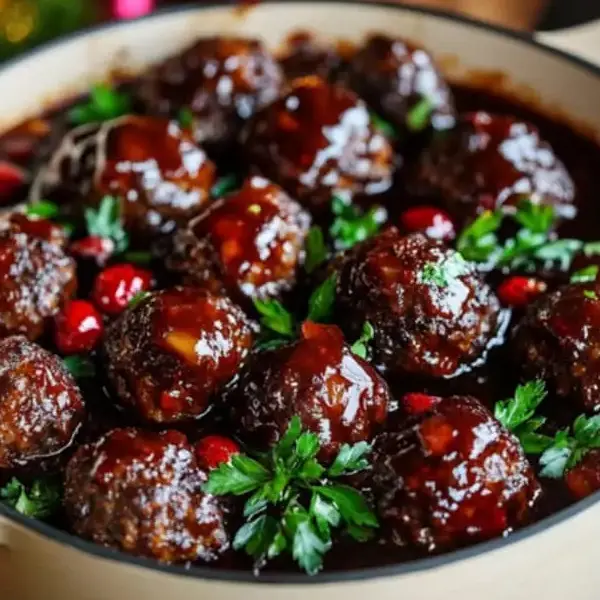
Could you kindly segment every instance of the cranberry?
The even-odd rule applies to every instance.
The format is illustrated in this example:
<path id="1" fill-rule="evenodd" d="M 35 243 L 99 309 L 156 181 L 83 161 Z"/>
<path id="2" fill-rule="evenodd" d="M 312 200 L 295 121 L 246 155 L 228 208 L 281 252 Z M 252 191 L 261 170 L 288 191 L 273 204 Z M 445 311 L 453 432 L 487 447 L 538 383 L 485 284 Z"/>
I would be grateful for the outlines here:
<path id="1" fill-rule="evenodd" d="M 106 314 L 117 315 L 127 308 L 130 301 L 140 292 L 150 290 L 152 283 L 152 273 L 131 264 L 126 263 L 112 266 L 105 269 L 98 275 L 95 281 L 92 296 L 97 306 Z"/>
<path id="2" fill-rule="evenodd" d="M 71 244 L 70 249 L 71 254 L 76 257 L 93 259 L 98 266 L 103 266 L 112 255 L 115 249 L 115 245 L 112 239 L 92 235 L 81 239 Z"/>
<path id="3" fill-rule="evenodd" d="M 442 210 L 432 206 L 419 206 L 409 209 L 403 212 L 400 217 L 401 228 L 408 233 L 417 232 L 425 233 L 429 238 L 446 241 L 450 241 L 454 239 L 456 235 L 454 225 L 449 215 Z"/>
<path id="4" fill-rule="evenodd" d="M 197 459 L 202 466 L 211 469 L 215 468 L 222 463 L 231 461 L 232 456 L 240 453 L 240 449 L 237 443 L 230 439 L 222 436 L 214 435 L 203 437 L 196 445 L 195 450 Z"/>
<path id="5" fill-rule="evenodd" d="M 0 161 L 0 203 L 3 204 L 12 199 L 15 193 L 25 185 L 27 178 L 25 171 L 11 163 L 4 161 Z"/>
<path id="6" fill-rule="evenodd" d="M 546 291 L 547 287 L 546 283 L 532 277 L 518 276 L 511 276 L 502 282 L 497 290 L 499 298 L 504 305 L 515 307 L 523 307 L 527 305 L 538 296 Z"/>
<path id="7" fill-rule="evenodd" d="M 55 343 L 60 352 L 67 355 L 91 351 L 100 339 L 103 329 L 102 317 L 91 303 L 84 300 L 75 300 L 68 303 L 55 319 Z"/>
<path id="8" fill-rule="evenodd" d="M 442 400 L 440 397 L 421 393 L 408 393 L 403 396 L 402 401 L 402 405 L 409 415 L 418 415 L 429 411 Z"/>

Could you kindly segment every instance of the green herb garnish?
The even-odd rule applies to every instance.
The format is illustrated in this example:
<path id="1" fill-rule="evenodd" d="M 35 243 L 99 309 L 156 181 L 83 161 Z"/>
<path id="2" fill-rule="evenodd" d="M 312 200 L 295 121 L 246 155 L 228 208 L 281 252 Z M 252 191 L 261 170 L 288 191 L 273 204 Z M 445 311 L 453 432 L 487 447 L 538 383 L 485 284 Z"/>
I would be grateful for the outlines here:
<path id="1" fill-rule="evenodd" d="M 238 177 L 235 173 L 231 173 L 218 179 L 211 189 L 211 196 L 214 198 L 220 198 L 224 196 L 237 189 L 239 185 Z"/>
<path id="2" fill-rule="evenodd" d="M 593 290 L 587 289 L 583 291 L 584 298 L 585 297 L 591 300 L 597 300 L 598 298 L 597 293 Z"/>
<path id="3" fill-rule="evenodd" d="M 513 397 L 504 401 L 500 401 L 495 404 L 494 415 L 505 427 L 511 431 L 515 432 L 528 421 L 533 418 L 538 407 L 547 395 L 545 385 L 542 380 L 533 380 L 517 387 Z"/>
<path id="4" fill-rule="evenodd" d="M 309 298 L 307 319 L 319 323 L 325 323 L 331 320 L 336 291 L 337 279 L 337 274 L 334 273 L 324 281 L 321 285 L 316 288 Z"/>
<path id="5" fill-rule="evenodd" d="M 397 132 L 395 128 L 391 123 L 384 119 L 373 111 L 369 111 L 370 119 L 373 127 L 385 136 L 391 139 L 397 138 Z"/>
<path id="6" fill-rule="evenodd" d="M 135 308 L 145 300 L 152 295 L 150 292 L 144 291 L 140 291 L 134 295 L 131 299 L 128 304 L 128 308 Z"/>
<path id="7" fill-rule="evenodd" d="M 435 106 L 431 100 L 427 97 L 423 97 L 407 112 L 406 119 L 406 125 L 409 130 L 413 132 L 419 132 L 427 128 L 430 122 L 432 113 L 435 108 Z"/>
<path id="8" fill-rule="evenodd" d="M 54 219 L 60 215 L 60 210 L 59 206 L 52 202 L 45 200 L 41 200 L 41 201 L 29 204 L 25 206 L 25 213 L 27 216 L 36 217 L 43 219 Z"/>
<path id="9" fill-rule="evenodd" d="M 210 473 L 203 491 L 216 495 L 249 496 L 244 507 L 245 524 L 237 531 L 233 541 L 234 550 L 243 550 L 254 559 L 257 572 L 269 560 L 284 552 L 290 553 L 301 568 L 312 576 L 322 568 L 324 555 L 332 546 L 332 530 L 342 528 L 355 539 L 362 541 L 370 538 L 378 525 L 377 518 L 362 495 L 352 487 L 331 481 L 338 477 L 362 470 L 368 466 L 367 456 L 371 448 L 365 443 L 343 446 L 329 469 L 316 459 L 320 449 L 320 442 L 317 434 L 303 430 L 299 416 L 294 416 L 281 440 L 267 453 L 255 459 L 244 455 L 235 455 L 229 463 L 223 463 Z"/>
<path id="10" fill-rule="evenodd" d="M 350 248 L 359 243 L 373 236 L 378 232 L 381 225 L 385 220 L 385 214 L 383 209 L 377 206 L 370 208 L 367 212 L 363 213 L 353 204 L 349 204 L 339 197 L 334 195 L 331 207 L 335 218 L 330 228 L 329 232 L 334 241 L 336 247 L 341 250 Z"/>
<path id="11" fill-rule="evenodd" d="M 514 216 L 515 221 L 528 230 L 534 233 L 547 234 L 551 229 L 555 220 L 555 213 L 554 209 L 551 205 L 535 204 L 526 199 L 519 203 L 517 211 Z"/>
<path id="12" fill-rule="evenodd" d="M 310 227 L 305 243 L 306 255 L 304 266 L 307 273 L 311 273 L 322 264 L 326 261 L 328 253 L 327 248 L 325 244 L 323 232 L 321 228 L 317 226 Z"/>
<path id="13" fill-rule="evenodd" d="M 498 248 L 498 239 L 496 233 L 499 229 L 501 225 L 503 217 L 502 213 L 498 211 L 485 211 L 462 231 L 457 241 L 457 249 L 465 259 L 477 262 L 486 262 Z"/>
<path id="14" fill-rule="evenodd" d="M 288 338 L 294 338 L 296 331 L 296 325 L 294 317 L 278 300 L 268 300 L 254 299 L 254 305 L 260 316 L 261 326 L 275 333 Z"/>
<path id="15" fill-rule="evenodd" d="M 74 107 L 68 114 L 70 122 L 76 125 L 106 121 L 131 113 L 131 104 L 129 96 L 126 95 L 105 84 L 99 84 L 92 87 L 87 101 Z"/>
<path id="16" fill-rule="evenodd" d="M 448 286 L 459 277 L 468 273 L 469 269 L 468 264 L 461 255 L 457 252 L 452 254 L 447 258 L 438 263 L 432 262 L 425 264 L 420 275 L 421 282 L 443 288 Z"/>
<path id="17" fill-rule="evenodd" d="M 140 265 L 148 265 L 152 262 L 153 256 L 150 251 L 127 251 L 122 254 L 121 257 L 124 261 Z"/>
<path id="18" fill-rule="evenodd" d="M 123 252 L 128 248 L 129 242 L 128 236 L 123 226 L 121 215 L 121 205 L 119 199 L 109 195 L 105 195 L 102 199 L 97 209 L 89 208 L 85 209 L 84 215 L 88 234 L 112 240 L 115 246 L 115 251 L 118 255 Z"/>
<path id="19" fill-rule="evenodd" d="M 192 111 L 189 107 L 184 107 L 179 110 L 178 117 L 178 122 L 180 126 L 184 129 L 191 129 L 194 124 L 194 115 Z"/>
<path id="20" fill-rule="evenodd" d="M 74 355 L 63 358 L 63 361 L 68 370 L 74 378 L 78 380 L 82 379 L 91 378 L 96 375 L 96 370 L 95 365 L 89 357 L 81 355 Z"/>
<path id="21" fill-rule="evenodd" d="M 573 283 L 582 283 L 595 282 L 599 269 L 598 265 L 590 265 L 577 271 L 571 275 L 570 282 Z"/>
<path id="22" fill-rule="evenodd" d="M 51 516 L 59 507 L 61 502 L 60 487 L 56 482 L 49 480 L 35 480 L 29 489 L 17 479 L 13 477 L 4 487 L 0 488 L 0 499 L 20 513 L 29 517 L 41 519 Z"/>
<path id="23" fill-rule="evenodd" d="M 366 360 L 368 355 L 369 343 L 373 340 L 375 333 L 373 326 L 368 321 L 363 324 L 363 327 L 361 335 L 358 339 L 351 347 L 351 351 L 357 356 L 361 358 Z"/>

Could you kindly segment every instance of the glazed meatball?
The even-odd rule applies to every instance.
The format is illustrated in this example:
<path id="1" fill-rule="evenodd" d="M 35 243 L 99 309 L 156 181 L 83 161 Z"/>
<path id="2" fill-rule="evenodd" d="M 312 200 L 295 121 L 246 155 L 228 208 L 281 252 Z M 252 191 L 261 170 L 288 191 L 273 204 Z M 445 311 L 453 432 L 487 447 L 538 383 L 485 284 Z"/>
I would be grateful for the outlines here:
<path id="1" fill-rule="evenodd" d="M 224 524 L 224 512 L 216 498 L 201 491 L 208 475 L 197 465 L 193 450 L 182 433 L 171 431 L 157 433 L 130 428 L 112 430 L 97 441 L 80 447 L 70 461 L 66 469 L 64 504 L 69 522 L 74 532 L 97 543 L 123 550 L 132 554 L 155 558 L 164 562 L 181 562 L 201 559 L 209 562 L 229 546 Z"/>
<path id="2" fill-rule="evenodd" d="M 65 254 L 63 248 L 66 238 L 61 230 L 47 221 L 30 219 L 21 213 L 6 216 L 0 220 L 0 336 L 7 336 L 13 334 L 22 334 L 32 340 L 37 339 L 44 331 L 48 321 L 58 312 L 63 304 L 75 293 L 77 285 L 75 262 Z"/>
<path id="3" fill-rule="evenodd" d="M 292 417 L 298 414 L 305 428 L 318 434 L 321 442 L 320 458 L 327 461 L 334 458 L 342 444 L 370 440 L 386 418 L 390 397 L 386 383 L 366 361 L 354 355 L 344 341 L 343 335 L 337 327 L 304 322 L 299 340 L 283 347 L 258 353 L 242 373 L 234 386 L 226 395 L 225 402 L 234 428 L 241 438 L 258 447 L 266 449 L 277 441 L 287 429 Z"/>
<path id="4" fill-rule="evenodd" d="M 447 377 L 461 373 L 475 361 L 482 359 L 487 348 L 499 341 L 498 330 L 502 321 L 498 299 L 478 275 L 473 265 L 467 262 L 456 252 L 420 233 L 402 237 L 394 227 L 354 248 L 346 258 L 340 270 L 337 287 L 336 312 L 349 340 L 358 338 L 364 323 L 368 322 L 376 329 L 372 345 L 373 362 L 381 369 L 396 374 L 408 373 L 430 377 Z"/>
<path id="5" fill-rule="evenodd" d="M 180 54 L 169 59 L 154 69 L 142 80 L 140 94 L 142 101 L 150 113 L 175 117 L 182 108 L 189 109 L 194 117 L 194 134 L 197 141 L 226 146 L 235 138 L 240 124 L 279 95 L 283 79 L 280 66 L 259 40 L 230 37 L 214 37 L 199 40 Z"/>
<path id="6" fill-rule="evenodd" d="M 242 135 L 248 162 L 262 174 L 283 186 L 293 197 L 317 212 L 328 212 L 333 192 L 349 195 L 358 194 L 373 195 L 387 190 L 391 186 L 393 157 L 391 148 L 385 137 L 373 129 L 366 105 L 353 92 L 338 85 L 332 85 L 315 76 L 309 76 L 293 81 L 289 92 L 255 117 Z"/>
<path id="7" fill-rule="evenodd" d="M 524 317 L 515 330 L 513 345 L 515 364 L 521 367 L 523 378 L 542 378 L 555 393 L 577 408 L 592 412 L 600 411 L 600 296 L 600 286 L 596 283 L 583 284 L 569 284 L 539 298 L 537 302 L 530 305 Z"/>
<path id="8" fill-rule="evenodd" d="M 202 418 L 211 410 L 213 397 L 232 379 L 241 366 L 253 343 L 253 326 L 242 311 L 226 297 L 215 295 L 201 288 L 186 287 L 164 290 L 151 295 L 124 313 L 108 329 L 104 345 L 107 361 L 109 379 L 122 403 L 132 408 L 145 420 L 160 423 Z"/>
<path id="9" fill-rule="evenodd" d="M 299 31 L 290 36 L 286 41 L 284 51 L 279 59 L 286 77 L 289 80 L 308 75 L 316 75 L 326 80 L 332 80 L 341 66 L 342 57 L 335 47 L 325 41 L 319 40 L 311 33 Z"/>
<path id="10" fill-rule="evenodd" d="M 455 125 L 455 112 L 453 100 L 449 87 L 443 78 L 430 54 L 422 48 L 397 38 L 393 38 L 382 35 L 370 36 L 350 62 L 348 75 L 350 86 L 379 114 L 389 121 L 400 131 L 407 131 L 407 115 L 418 103 L 427 102 L 430 108 L 427 121 L 435 130 L 447 130 Z"/>
<path id="11" fill-rule="evenodd" d="M 572 218 L 575 214 L 574 200 L 575 194 L 574 184 L 564 165 L 556 156 L 550 145 L 542 138 L 536 127 L 513 117 L 477 112 L 463 116 L 455 129 L 437 137 L 421 156 L 419 163 L 407 179 L 407 189 L 410 196 L 429 202 L 434 202 L 447 209 L 458 223 L 468 222 L 484 211 L 497 209 L 514 210 L 514 205 L 525 197 L 535 204 L 552 205 L 558 218 Z"/>
<path id="12" fill-rule="evenodd" d="M 0 341 L 0 469 L 23 466 L 40 459 L 56 455 L 70 446 L 84 419 L 84 405 L 78 387 L 60 359 L 22 336 L 11 336 Z"/>
<path id="13" fill-rule="evenodd" d="M 373 460 L 373 490 L 383 529 L 394 543 L 434 552 L 502 535 L 527 522 L 541 489 L 517 439 L 497 422 L 483 405 L 474 398 L 454 396 L 443 400 L 396 432 L 382 434 L 375 444 Z"/>
<path id="14" fill-rule="evenodd" d="M 280 188 L 261 177 L 255 176 L 247 180 L 241 190 L 212 204 L 206 211 L 192 221 L 187 228 L 179 233 L 176 240 L 176 253 L 171 262 L 176 269 L 184 272 L 190 282 L 206 285 L 216 290 L 224 290 L 236 297 L 262 299 L 279 296 L 294 286 L 297 268 L 304 262 L 304 243 L 310 224 L 310 215 L 305 211 Z"/>
<path id="15" fill-rule="evenodd" d="M 584 455 L 580 462 L 570 469 L 565 476 L 565 482 L 569 491 L 574 498 L 578 500 L 582 499 L 600 490 L 600 450 L 596 449 L 592 449 Z"/>
<path id="16" fill-rule="evenodd" d="M 207 205 L 210 200 L 210 191 L 215 179 L 215 168 L 204 152 L 194 141 L 190 132 L 180 127 L 177 123 L 150 117 L 128 116 L 98 125 L 84 125 L 67 134 L 55 152 L 46 168 L 41 170 L 32 189 L 32 199 L 48 198 L 76 209 L 79 205 L 96 206 L 105 194 L 119 198 L 126 228 L 135 236 L 144 238 L 159 233 L 169 233 L 179 224 L 185 223 Z"/>

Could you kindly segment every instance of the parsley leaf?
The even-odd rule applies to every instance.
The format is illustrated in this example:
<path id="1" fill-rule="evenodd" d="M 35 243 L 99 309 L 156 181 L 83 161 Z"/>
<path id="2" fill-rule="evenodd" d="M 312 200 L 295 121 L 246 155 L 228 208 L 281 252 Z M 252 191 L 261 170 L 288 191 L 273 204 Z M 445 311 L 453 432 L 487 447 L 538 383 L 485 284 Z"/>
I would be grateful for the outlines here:
<path id="1" fill-rule="evenodd" d="M 112 196 L 107 195 L 102 198 L 98 209 L 87 208 L 84 213 L 88 234 L 110 239 L 114 242 L 116 253 L 121 253 L 125 251 L 129 244 L 128 236 L 123 226 L 121 215 L 121 208 L 119 199 Z"/>
<path id="2" fill-rule="evenodd" d="M 45 200 L 41 200 L 41 201 L 29 204 L 25 206 L 25 214 L 29 216 L 45 219 L 54 219 L 60 215 L 60 210 L 59 206 L 52 202 Z"/>
<path id="3" fill-rule="evenodd" d="M 211 196 L 214 198 L 220 198 L 224 196 L 237 189 L 239 185 L 238 176 L 234 173 L 232 173 L 219 178 L 216 182 L 211 189 Z"/>
<path id="4" fill-rule="evenodd" d="M 426 263 L 420 275 L 420 279 L 422 283 L 431 284 L 440 287 L 446 287 L 450 285 L 452 281 L 461 276 L 467 274 L 469 269 L 468 264 L 459 253 L 453 253 L 441 262 L 434 262 Z"/>
<path id="5" fill-rule="evenodd" d="M 422 97 L 414 106 L 409 109 L 406 116 L 406 125 L 409 130 L 413 132 L 418 132 L 424 130 L 429 125 L 432 113 L 435 108 L 435 106 L 429 97 Z"/>
<path id="6" fill-rule="evenodd" d="M 28 490 L 17 478 L 12 478 L 4 487 L 0 488 L 0 499 L 23 515 L 41 519 L 51 516 L 60 506 L 61 500 L 60 487 L 56 482 L 49 480 L 35 480 Z"/>
<path id="7" fill-rule="evenodd" d="M 306 256 L 304 265 L 306 272 L 310 274 L 318 267 L 326 261 L 328 252 L 325 244 L 323 232 L 321 228 L 317 226 L 312 226 L 309 231 L 306 240 L 305 249 L 306 247 Z"/>
<path id="8" fill-rule="evenodd" d="M 594 290 L 587 289 L 583 291 L 583 295 L 588 299 L 592 300 L 596 300 L 599 298 Z"/>
<path id="9" fill-rule="evenodd" d="M 99 84 L 92 87 L 87 102 L 78 105 L 69 111 L 68 115 L 71 122 L 76 125 L 80 125 L 90 123 L 107 121 L 131 113 L 131 104 L 130 99 L 127 95 L 120 92 L 105 84 Z"/>
<path id="10" fill-rule="evenodd" d="M 551 205 L 535 204 L 528 200 L 519 203 L 517 211 L 513 218 L 522 226 L 533 233 L 547 234 L 552 227 L 555 220 L 555 214 L 554 209 Z"/>
<path id="11" fill-rule="evenodd" d="M 151 293 L 146 291 L 140 291 L 134 295 L 131 299 L 128 304 L 128 308 L 135 308 L 140 304 L 147 298 L 151 296 Z"/>
<path id="12" fill-rule="evenodd" d="M 236 533 L 233 543 L 234 549 L 241 549 L 254 558 L 256 571 L 270 559 L 285 551 L 290 552 L 300 567 L 310 574 L 317 573 L 322 567 L 324 554 L 332 547 L 332 529 L 344 528 L 347 533 L 358 540 L 367 540 L 378 525 L 377 518 L 361 494 L 355 488 L 330 481 L 337 477 L 362 470 L 368 467 L 367 455 L 371 448 L 366 442 L 343 446 L 328 470 L 317 459 L 320 448 L 319 436 L 315 432 L 303 431 L 300 416 L 294 416 L 282 437 L 269 451 L 254 458 L 242 455 L 235 455 L 230 463 L 224 463 L 210 472 L 204 491 L 211 494 L 240 496 L 251 494 L 244 504 L 244 516 L 247 520 Z"/>
<path id="13" fill-rule="evenodd" d="M 387 137 L 391 139 L 397 138 L 397 132 L 394 126 L 389 122 L 371 110 L 369 113 L 371 122 L 374 128 Z"/>
<path id="14" fill-rule="evenodd" d="M 357 341 L 351 346 L 351 351 L 357 356 L 363 359 L 367 360 L 368 350 L 368 345 L 370 341 L 374 338 L 375 331 L 372 325 L 368 321 L 363 324 L 363 329 L 361 335 Z"/>
<path id="15" fill-rule="evenodd" d="M 494 415 L 508 430 L 514 431 L 534 416 L 536 410 L 547 395 L 545 384 L 542 380 L 532 380 L 523 385 L 518 386 L 513 397 L 506 400 L 497 402 L 494 409 Z"/>
<path id="16" fill-rule="evenodd" d="M 599 267 L 596 265 L 590 265 L 577 271 L 571 275 L 570 282 L 573 283 L 584 283 L 591 282 L 595 281 L 599 270 Z"/>
<path id="17" fill-rule="evenodd" d="M 589 257 L 593 256 L 600 255 L 600 242 L 586 242 L 583 247 L 583 252 L 585 256 Z"/>
<path id="18" fill-rule="evenodd" d="M 260 320 L 262 326 L 275 332 L 285 337 L 294 337 L 295 333 L 295 320 L 292 314 L 277 300 L 268 300 L 254 299 L 254 306 L 261 316 Z"/>
<path id="19" fill-rule="evenodd" d="M 489 259 L 498 246 L 498 239 L 496 233 L 499 229 L 502 222 L 503 216 L 500 211 L 485 211 L 462 231 L 457 241 L 457 249 L 465 259 L 477 262 L 484 262 Z"/>
<path id="20" fill-rule="evenodd" d="M 192 110 L 188 107 L 182 107 L 178 113 L 178 122 L 180 126 L 185 129 L 192 129 L 194 122 L 194 115 Z"/>
<path id="21" fill-rule="evenodd" d="M 314 290 L 309 299 L 309 302 L 307 319 L 314 322 L 325 323 L 331 320 L 336 291 L 337 281 L 337 274 L 335 273 L 329 277 L 319 286 Z"/>
<path id="22" fill-rule="evenodd" d="M 387 216 L 385 210 L 381 207 L 377 206 L 370 208 L 366 213 L 361 213 L 360 209 L 354 205 L 335 195 L 332 201 L 332 212 L 336 216 L 330 228 L 330 234 L 334 241 L 336 248 L 341 249 L 348 249 L 361 242 L 373 236 L 378 232 L 381 225 L 386 220 Z"/>
<path id="23" fill-rule="evenodd" d="M 96 375 L 96 370 L 95 365 L 91 359 L 87 356 L 81 355 L 71 355 L 63 359 L 64 364 L 73 377 L 77 380 L 83 379 L 92 378 Z"/>

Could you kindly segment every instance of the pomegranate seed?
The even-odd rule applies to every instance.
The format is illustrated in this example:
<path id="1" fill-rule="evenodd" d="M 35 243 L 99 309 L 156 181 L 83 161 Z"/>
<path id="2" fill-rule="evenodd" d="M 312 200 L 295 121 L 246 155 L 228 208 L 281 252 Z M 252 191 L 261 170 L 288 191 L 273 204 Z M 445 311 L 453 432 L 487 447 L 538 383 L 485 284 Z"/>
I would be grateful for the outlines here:
<path id="1" fill-rule="evenodd" d="M 70 245 L 70 253 L 76 257 L 93 259 L 98 266 L 103 266 L 112 255 L 115 249 L 115 245 L 112 239 L 97 236 L 88 236 L 77 241 Z"/>
<path id="2" fill-rule="evenodd" d="M 196 445 L 195 450 L 197 459 L 202 466 L 209 469 L 215 468 L 222 463 L 231 461 L 232 456 L 240 453 L 240 449 L 237 443 L 230 439 L 222 436 L 214 435 L 203 437 Z"/>
<path id="3" fill-rule="evenodd" d="M 522 307 L 527 305 L 538 296 L 546 291 L 547 287 L 546 283 L 533 277 L 517 276 L 511 276 L 502 282 L 498 288 L 498 295 L 502 303 L 507 306 L 518 307 Z"/>
<path id="4" fill-rule="evenodd" d="M 152 283 L 152 273 L 128 263 L 107 267 L 96 278 L 92 294 L 95 303 L 105 314 L 117 315 L 127 308 L 128 304 L 138 293 L 150 290 Z"/>
<path id="5" fill-rule="evenodd" d="M 101 336 L 103 331 L 102 317 L 91 303 L 84 300 L 74 300 L 67 304 L 55 319 L 55 343 L 60 352 L 67 355 L 90 351 L 95 347 Z"/>
<path id="6" fill-rule="evenodd" d="M 402 400 L 402 404 L 407 413 L 412 415 L 416 415 L 424 413 L 430 410 L 442 400 L 441 397 L 420 393 L 408 393 L 403 396 Z"/>
<path id="7" fill-rule="evenodd" d="M 447 241 L 453 240 L 456 235 L 454 225 L 449 215 L 442 210 L 432 206 L 418 206 L 404 211 L 400 217 L 401 227 L 408 232 L 422 232 L 432 239 Z"/>
<path id="8" fill-rule="evenodd" d="M 16 192 L 25 185 L 27 178 L 25 171 L 11 163 L 4 161 L 0 161 L 0 203 L 3 204 L 11 200 Z"/>

